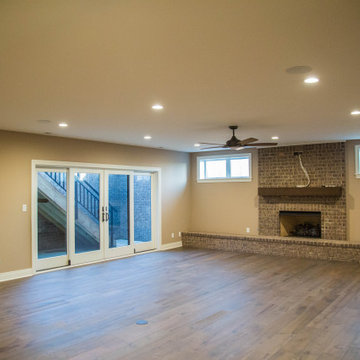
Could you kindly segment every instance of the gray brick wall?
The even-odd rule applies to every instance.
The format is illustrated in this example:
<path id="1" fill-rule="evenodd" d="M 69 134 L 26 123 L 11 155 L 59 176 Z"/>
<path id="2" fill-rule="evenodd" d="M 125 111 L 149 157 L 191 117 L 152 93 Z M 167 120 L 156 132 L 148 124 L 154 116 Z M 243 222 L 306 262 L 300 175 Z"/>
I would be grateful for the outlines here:
<path id="1" fill-rule="evenodd" d="M 259 196 L 259 235 L 280 236 L 279 211 L 321 211 L 321 230 L 323 239 L 340 240 L 346 240 L 346 203 L 345 180 L 345 143 L 327 143 L 325 144 L 317 144 L 259 149 L 258 171 L 259 187 L 294 187 L 299 184 L 306 184 L 306 178 L 300 167 L 298 157 L 292 154 L 296 151 L 302 151 L 302 161 L 309 174 L 311 181 L 310 186 L 318 187 L 323 186 L 339 186 L 343 188 L 342 194 L 339 198 L 325 197 L 265 197 Z"/>

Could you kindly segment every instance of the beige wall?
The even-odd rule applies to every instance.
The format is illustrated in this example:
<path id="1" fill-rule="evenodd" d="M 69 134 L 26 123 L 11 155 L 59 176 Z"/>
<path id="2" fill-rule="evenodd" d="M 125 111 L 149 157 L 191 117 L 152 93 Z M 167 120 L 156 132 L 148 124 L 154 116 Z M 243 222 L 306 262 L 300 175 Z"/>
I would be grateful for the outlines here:
<path id="1" fill-rule="evenodd" d="M 356 140 L 352 141 L 346 141 L 346 183 L 347 205 L 347 240 L 354 242 L 360 242 L 360 179 L 355 178 L 355 145 L 360 145 L 360 140 Z"/>
<path id="2" fill-rule="evenodd" d="M 1 166 L 0 185 L 1 192 L 0 211 L 0 272 L 4 272 L 31 267 L 31 160 L 49 160 L 144 166 L 162 167 L 162 243 L 166 244 L 172 241 L 179 241 L 178 232 L 189 230 L 190 212 L 190 187 L 189 182 L 190 160 L 189 154 L 185 153 L 155 149 L 79 140 L 11 132 L 0 131 L 0 162 Z M 20 210 L 23 203 L 28 205 L 28 212 L 24 213 Z M 175 232 L 175 239 L 171 239 L 171 232 Z"/>
<path id="3" fill-rule="evenodd" d="M 258 201 L 257 192 L 258 184 L 257 151 L 253 149 L 244 152 L 252 154 L 252 176 L 253 178 L 251 182 L 230 182 L 208 183 L 197 183 L 196 177 L 197 156 L 204 156 L 204 154 L 192 154 L 191 159 L 191 208 L 192 210 L 190 227 L 191 231 L 196 231 L 239 234 L 246 234 L 246 227 L 250 227 L 250 235 L 258 234 Z M 207 156 L 213 153 L 206 153 Z"/>
<path id="4" fill-rule="evenodd" d="M 4 272 L 31 267 L 31 159 L 49 160 L 160 167 L 162 168 L 162 244 L 180 240 L 177 236 L 179 231 L 197 231 L 221 233 L 246 234 L 246 227 L 250 227 L 250 234 L 258 234 L 258 199 L 257 195 L 258 179 L 258 165 L 257 151 L 252 148 L 252 170 L 253 180 L 249 182 L 219 183 L 196 183 L 196 158 L 204 154 L 194 154 L 190 155 L 185 153 L 138 147 L 20 133 L 0 131 L 0 160 L 1 164 L 0 183 L 1 190 L 0 213 L 0 272 Z M 347 239 L 354 242 L 360 242 L 360 180 L 354 176 L 355 170 L 354 145 L 360 144 L 360 140 L 346 142 L 346 183 L 347 205 Z M 29 208 L 27 213 L 20 212 L 22 204 L 28 204 Z M 170 238 L 171 231 L 176 234 L 175 240 Z"/>
<path id="5" fill-rule="evenodd" d="M 191 159 L 191 210 L 192 208 L 190 227 L 191 231 L 198 231 L 224 233 L 245 234 L 245 228 L 250 226 L 251 234 L 258 234 L 258 203 L 257 190 L 258 184 L 257 151 L 252 149 L 253 159 L 253 181 L 250 183 L 208 183 L 200 184 L 196 182 L 196 157 L 202 155 L 192 154 Z M 360 179 L 355 178 L 355 156 L 354 145 L 360 145 L 360 140 L 346 141 L 346 180 L 347 224 L 347 240 L 353 242 L 360 242 Z"/>

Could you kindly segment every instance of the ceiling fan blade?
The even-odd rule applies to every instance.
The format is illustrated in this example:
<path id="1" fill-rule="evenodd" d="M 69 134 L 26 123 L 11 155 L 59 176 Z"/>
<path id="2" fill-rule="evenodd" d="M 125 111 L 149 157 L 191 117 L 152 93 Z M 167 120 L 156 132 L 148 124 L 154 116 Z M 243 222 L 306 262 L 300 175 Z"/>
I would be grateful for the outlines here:
<path id="1" fill-rule="evenodd" d="M 250 147 L 263 146 L 275 146 L 278 144 L 276 143 L 252 143 L 244 146 Z"/>
<path id="2" fill-rule="evenodd" d="M 218 146 L 213 146 L 202 148 L 199 149 L 201 150 L 216 149 L 221 149 L 225 147 L 222 145 Z"/>
<path id="3" fill-rule="evenodd" d="M 240 141 L 242 145 L 246 145 L 250 143 L 252 143 L 256 141 L 258 141 L 258 139 L 251 137 L 249 138 L 247 138 L 243 140 L 240 140 Z"/>
<path id="4" fill-rule="evenodd" d="M 210 145 L 199 150 L 219 150 L 223 149 L 237 151 L 241 150 L 245 148 L 254 148 L 258 147 L 275 146 L 279 144 L 273 143 L 257 142 L 258 140 L 257 138 L 251 137 L 241 140 L 238 139 L 235 135 L 235 131 L 237 128 L 237 126 L 228 126 L 232 131 L 232 137 L 228 140 L 227 140 L 225 144 L 202 142 L 198 143 L 201 145 Z"/>
<path id="5" fill-rule="evenodd" d="M 225 144 L 214 143 L 200 142 L 198 143 L 201 145 L 217 145 L 222 146 Z"/>

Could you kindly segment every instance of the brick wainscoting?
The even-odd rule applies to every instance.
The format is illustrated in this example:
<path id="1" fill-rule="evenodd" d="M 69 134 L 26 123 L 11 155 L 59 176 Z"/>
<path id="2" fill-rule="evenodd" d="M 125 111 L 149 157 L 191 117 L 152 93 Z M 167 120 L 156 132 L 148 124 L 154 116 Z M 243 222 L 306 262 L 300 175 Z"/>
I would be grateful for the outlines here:
<path id="1" fill-rule="evenodd" d="M 292 257 L 318 259 L 321 260 L 329 260 L 353 262 L 360 262 L 360 243 L 351 243 L 347 241 L 323 240 L 304 239 L 284 237 L 268 236 L 242 236 L 187 232 L 182 232 L 182 239 L 183 247 L 187 248 L 197 248 L 212 249 L 244 253 L 248 253 L 268 255 L 275 255 Z"/>
<path id="2" fill-rule="evenodd" d="M 333 186 L 342 186 L 342 193 L 340 197 L 323 197 L 319 196 L 297 197 L 287 197 L 275 196 L 267 197 L 259 196 L 259 235 L 280 236 L 279 211 L 321 211 L 321 233 L 323 239 L 340 240 L 346 240 L 346 202 L 345 179 L 345 143 L 327 143 L 325 144 L 317 144 L 259 149 L 258 171 L 259 187 L 296 187 L 296 185 L 306 184 L 306 179 L 300 167 L 298 157 L 294 156 L 294 152 L 302 152 L 302 161 L 309 174 L 311 181 L 310 187 Z"/>

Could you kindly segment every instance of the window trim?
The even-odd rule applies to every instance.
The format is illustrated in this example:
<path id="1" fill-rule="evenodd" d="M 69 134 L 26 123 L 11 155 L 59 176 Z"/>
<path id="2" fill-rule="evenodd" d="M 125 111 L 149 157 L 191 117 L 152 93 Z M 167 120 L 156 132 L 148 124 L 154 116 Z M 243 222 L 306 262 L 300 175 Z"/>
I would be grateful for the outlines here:
<path id="1" fill-rule="evenodd" d="M 218 155 L 202 156 L 198 156 L 197 159 L 197 182 L 200 183 L 206 183 L 229 182 L 251 182 L 252 180 L 252 154 L 250 153 L 242 153 L 238 154 L 230 154 Z M 218 159 L 231 160 L 232 158 L 237 159 L 235 158 L 240 158 L 243 157 L 247 157 L 249 160 L 249 177 L 245 177 L 229 178 L 231 177 L 224 178 L 202 179 L 200 179 L 200 161 L 203 160 L 211 160 Z M 228 173 L 229 169 L 227 169 Z"/>
<path id="2" fill-rule="evenodd" d="M 359 164 L 360 156 L 359 158 L 360 145 L 355 145 L 355 176 L 356 178 L 360 179 L 360 169 Z"/>

